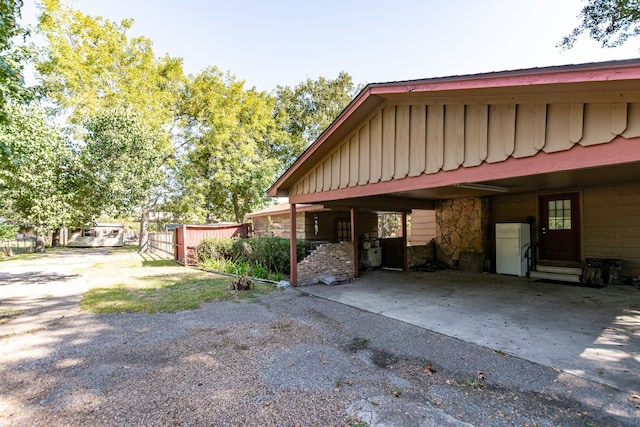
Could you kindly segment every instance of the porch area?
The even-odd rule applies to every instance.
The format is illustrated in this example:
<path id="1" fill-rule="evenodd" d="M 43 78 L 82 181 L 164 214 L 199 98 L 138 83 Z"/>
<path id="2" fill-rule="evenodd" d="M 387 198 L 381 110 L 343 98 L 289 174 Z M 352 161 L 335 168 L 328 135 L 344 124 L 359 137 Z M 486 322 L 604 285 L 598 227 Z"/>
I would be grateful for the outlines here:
<path id="1" fill-rule="evenodd" d="M 378 270 L 363 272 L 359 279 L 345 285 L 327 286 L 322 284 L 298 287 L 299 291 L 389 317 L 547 366 L 555 367 L 566 373 L 631 392 L 640 392 L 640 290 L 631 286 L 609 286 L 605 288 L 593 288 L 529 280 L 519 277 L 491 274 L 482 274 L 450 270 L 431 272 L 414 272 Z"/>

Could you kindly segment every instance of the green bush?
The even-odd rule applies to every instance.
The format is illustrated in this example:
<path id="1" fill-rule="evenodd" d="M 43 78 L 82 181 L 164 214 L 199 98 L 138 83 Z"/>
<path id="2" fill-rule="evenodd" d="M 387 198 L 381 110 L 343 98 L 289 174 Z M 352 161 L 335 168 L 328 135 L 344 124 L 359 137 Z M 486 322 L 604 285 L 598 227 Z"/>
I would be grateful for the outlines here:
<path id="1" fill-rule="evenodd" d="M 207 260 L 229 260 L 234 259 L 233 250 L 234 239 L 226 238 L 204 238 L 196 249 L 197 258 L 199 263 L 201 263 Z"/>
<path id="2" fill-rule="evenodd" d="M 229 260 L 236 264 L 236 270 L 245 273 L 254 271 L 261 276 L 266 276 L 265 269 L 279 277 L 281 273 L 290 274 L 290 258 L 289 239 L 271 237 L 267 238 L 257 237 L 243 238 L 205 238 L 197 249 L 198 261 L 203 264 L 209 260 Z M 302 260 L 312 246 L 311 242 L 304 240 L 297 240 L 297 261 Z"/>
<path id="3" fill-rule="evenodd" d="M 11 225 L 5 224 L 0 224 L 0 239 L 15 239 L 17 234 L 19 230 L 19 227 Z"/>

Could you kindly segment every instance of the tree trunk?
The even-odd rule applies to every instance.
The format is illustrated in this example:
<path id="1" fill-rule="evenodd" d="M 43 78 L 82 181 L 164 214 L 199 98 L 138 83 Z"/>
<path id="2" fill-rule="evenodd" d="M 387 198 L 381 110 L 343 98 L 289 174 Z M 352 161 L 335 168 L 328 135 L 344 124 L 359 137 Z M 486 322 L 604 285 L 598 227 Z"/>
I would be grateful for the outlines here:
<path id="1" fill-rule="evenodd" d="M 240 223 L 239 214 L 240 208 L 239 210 L 238 196 L 236 192 L 232 193 L 232 202 L 234 214 L 234 216 L 236 223 Z"/>
<path id="2" fill-rule="evenodd" d="M 58 228 L 54 230 L 52 236 L 52 247 L 58 247 L 62 246 L 61 243 L 61 230 L 62 229 Z"/>
<path id="3" fill-rule="evenodd" d="M 45 251 L 45 237 L 43 233 L 39 230 L 37 230 L 36 233 L 36 242 L 34 251 L 37 253 L 44 253 Z"/>
<path id="4" fill-rule="evenodd" d="M 148 199 L 146 199 L 142 211 L 140 223 L 139 243 L 138 252 L 147 252 L 149 249 L 149 227 L 151 207 Z"/>

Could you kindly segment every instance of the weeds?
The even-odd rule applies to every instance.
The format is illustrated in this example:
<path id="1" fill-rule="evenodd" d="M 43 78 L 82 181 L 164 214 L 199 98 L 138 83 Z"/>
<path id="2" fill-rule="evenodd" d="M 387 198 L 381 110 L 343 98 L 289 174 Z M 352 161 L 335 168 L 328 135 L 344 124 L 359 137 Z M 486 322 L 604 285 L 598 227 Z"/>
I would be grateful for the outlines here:
<path id="1" fill-rule="evenodd" d="M 5 310 L 0 310 L 0 324 L 5 323 L 11 320 L 24 314 L 24 310 L 19 310 L 3 309 Z"/>
<path id="2" fill-rule="evenodd" d="M 345 424 L 349 427 L 367 427 L 370 425 L 366 422 L 361 420 L 357 417 L 349 416 L 347 419 L 347 424 Z"/>
<path id="3" fill-rule="evenodd" d="M 467 387 L 470 388 L 475 391 L 480 391 L 484 389 L 484 385 L 481 379 L 475 378 L 464 378 L 459 382 L 463 387 Z"/>

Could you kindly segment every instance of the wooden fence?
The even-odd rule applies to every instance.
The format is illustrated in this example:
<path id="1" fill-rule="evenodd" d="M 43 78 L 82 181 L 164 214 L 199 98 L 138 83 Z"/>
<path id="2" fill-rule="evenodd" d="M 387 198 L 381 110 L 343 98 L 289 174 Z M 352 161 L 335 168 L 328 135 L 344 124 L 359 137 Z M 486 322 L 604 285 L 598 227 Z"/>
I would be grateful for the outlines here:
<path id="1" fill-rule="evenodd" d="M 175 260 L 182 265 L 193 265 L 197 264 L 197 259 L 196 248 L 201 243 L 204 238 L 222 238 L 241 237 L 246 238 L 251 232 L 251 224 L 246 224 L 233 223 L 235 224 L 213 225 L 183 225 L 176 228 L 174 240 L 175 244 Z"/>
<path id="2" fill-rule="evenodd" d="M 150 247 L 153 252 L 158 252 L 162 255 L 172 258 L 175 258 L 175 232 L 158 232 L 154 233 L 149 233 L 149 243 Z"/>
<path id="3" fill-rule="evenodd" d="M 17 254 L 33 252 L 35 248 L 35 238 L 29 238 L 25 239 L 0 239 L 0 258 L 2 255 L 7 256 L 11 256 Z"/>

